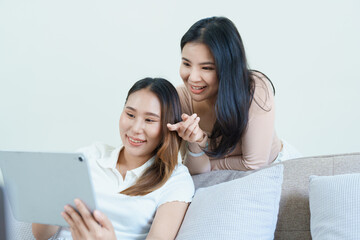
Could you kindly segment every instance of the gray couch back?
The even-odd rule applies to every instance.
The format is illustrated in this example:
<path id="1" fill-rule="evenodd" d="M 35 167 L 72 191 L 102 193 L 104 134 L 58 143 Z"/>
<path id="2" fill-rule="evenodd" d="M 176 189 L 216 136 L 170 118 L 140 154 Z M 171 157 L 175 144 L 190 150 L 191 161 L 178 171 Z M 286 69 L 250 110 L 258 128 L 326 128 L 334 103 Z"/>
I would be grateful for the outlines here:
<path id="1" fill-rule="evenodd" d="M 310 228 L 309 191 L 308 193 L 309 181 L 309 176 L 312 175 L 326 176 L 353 173 L 360 173 L 360 153 L 355 153 L 351 154 L 333 155 L 310 157 L 290 160 L 280 163 L 284 165 L 284 179 L 282 187 L 282 191 L 277 226 L 275 234 L 275 239 L 282 240 L 282 239 L 303 240 L 311 239 Z M 194 183 L 196 188 L 205 187 L 243 177 L 254 172 L 254 171 L 245 172 L 229 170 L 222 170 L 193 176 Z"/>
<path id="2" fill-rule="evenodd" d="M 310 230 L 310 218 L 308 188 L 310 175 L 326 176 L 351 173 L 360 173 L 360 153 L 353 154 L 333 155 L 294 159 L 283 162 L 284 168 L 284 179 L 282 187 L 282 194 L 280 202 L 278 221 L 274 239 L 280 240 L 284 239 L 299 240 L 304 240 L 311 239 Z M 255 171 L 246 172 L 227 170 L 222 170 L 193 176 L 194 182 L 196 188 L 205 187 L 232 180 L 249 175 Z M 18 222 L 11 217 L 7 222 L 10 226 L 9 239 L 34 239 L 31 233 L 31 224 Z"/>

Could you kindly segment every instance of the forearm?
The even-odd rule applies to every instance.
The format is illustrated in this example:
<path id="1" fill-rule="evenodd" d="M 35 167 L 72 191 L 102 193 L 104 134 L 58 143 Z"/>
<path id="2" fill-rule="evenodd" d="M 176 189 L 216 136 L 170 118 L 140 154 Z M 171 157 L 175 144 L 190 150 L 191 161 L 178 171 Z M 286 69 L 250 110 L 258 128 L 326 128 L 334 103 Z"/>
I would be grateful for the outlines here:
<path id="1" fill-rule="evenodd" d="M 170 240 L 168 238 L 160 236 L 149 236 L 149 234 L 146 238 L 146 240 Z M 176 238 L 171 238 L 174 239 Z"/>
<path id="2" fill-rule="evenodd" d="M 32 231 L 34 236 L 36 240 L 46 240 L 53 236 L 58 230 L 60 228 L 57 226 L 43 224 L 33 223 L 32 226 Z"/>
<path id="3" fill-rule="evenodd" d="M 184 163 L 188 168 L 190 173 L 193 174 L 198 174 L 208 172 L 212 171 L 211 170 L 211 166 L 209 158 L 203 151 L 203 149 L 206 143 L 197 144 L 199 143 L 187 143 L 187 149 L 184 161 Z M 203 147 L 201 144 L 204 145 Z"/>
<path id="4" fill-rule="evenodd" d="M 211 160 L 211 170 L 233 170 L 246 171 L 259 169 L 261 167 L 266 165 L 268 163 L 265 161 L 247 161 L 240 155 L 233 155 L 235 156 L 230 156 L 225 158 L 219 159 Z"/>

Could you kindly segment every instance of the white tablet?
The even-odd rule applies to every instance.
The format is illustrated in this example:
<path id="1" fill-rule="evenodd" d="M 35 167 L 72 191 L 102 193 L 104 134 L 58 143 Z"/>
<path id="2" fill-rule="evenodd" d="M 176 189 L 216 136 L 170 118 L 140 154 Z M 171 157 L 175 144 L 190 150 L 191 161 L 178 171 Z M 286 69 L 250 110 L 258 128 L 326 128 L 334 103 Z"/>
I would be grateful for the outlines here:
<path id="1" fill-rule="evenodd" d="M 80 153 L 56 153 L 34 152 L 20 152 L 0 151 L 0 166 L 3 175 L 6 195 L 8 197 L 14 217 L 19 221 L 64 226 L 69 226 L 61 215 L 65 205 L 70 203 L 74 208 L 74 199 L 79 198 L 85 203 L 91 212 L 96 209 L 96 205 L 92 183 L 87 159 Z"/>

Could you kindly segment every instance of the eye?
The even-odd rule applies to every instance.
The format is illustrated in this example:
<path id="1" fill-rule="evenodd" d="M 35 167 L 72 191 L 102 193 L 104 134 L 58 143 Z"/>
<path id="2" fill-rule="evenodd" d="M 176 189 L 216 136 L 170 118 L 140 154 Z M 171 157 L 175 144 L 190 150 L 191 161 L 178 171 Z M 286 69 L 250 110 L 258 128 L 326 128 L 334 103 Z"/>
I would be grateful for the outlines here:
<path id="1" fill-rule="evenodd" d="M 127 112 L 126 114 L 127 114 L 129 118 L 134 118 L 136 117 L 132 114 Z"/>
<path id="2" fill-rule="evenodd" d="M 213 67 L 205 66 L 207 67 L 203 67 L 202 69 L 207 70 L 214 70 L 214 68 Z"/>
<path id="3" fill-rule="evenodd" d="M 183 62 L 183 65 L 187 67 L 189 67 L 191 65 L 187 62 Z"/>
<path id="4" fill-rule="evenodd" d="M 156 119 L 146 118 L 145 121 L 149 123 L 157 122 L 157 120 Z"/>

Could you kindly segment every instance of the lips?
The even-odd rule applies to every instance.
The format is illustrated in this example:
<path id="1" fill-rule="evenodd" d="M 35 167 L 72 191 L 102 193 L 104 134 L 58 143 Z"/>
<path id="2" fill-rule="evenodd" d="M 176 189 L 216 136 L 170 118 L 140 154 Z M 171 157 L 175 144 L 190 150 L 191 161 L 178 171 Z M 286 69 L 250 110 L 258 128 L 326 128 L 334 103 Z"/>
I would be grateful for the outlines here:
<path id="1" fill-rule="evenodd" d="M 145 140 L 140 139 L 136 138 L 135 138 L 128 136 L 127 138 L 129 143 L 134 146 L 139 146 L 145 143 L 147 141 Z"/>
<path id="2" fill-rule="evenodd" d="M 193 85 L 189 85 L 190 87 L 190 91 L 195 94 L 199 94 L 203 92 L 205 90 L 206 86 L 199 86 Z"/>

